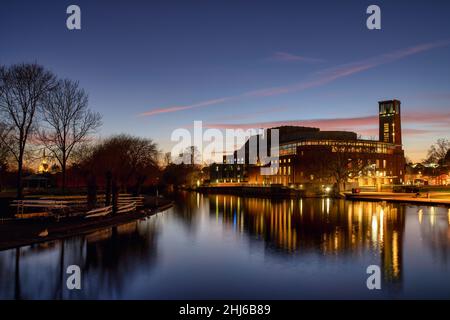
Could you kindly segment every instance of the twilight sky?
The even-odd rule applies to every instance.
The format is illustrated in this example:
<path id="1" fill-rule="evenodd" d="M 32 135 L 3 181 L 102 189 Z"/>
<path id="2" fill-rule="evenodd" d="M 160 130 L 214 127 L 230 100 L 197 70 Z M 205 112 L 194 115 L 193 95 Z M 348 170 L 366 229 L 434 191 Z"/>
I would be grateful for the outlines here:
<path id="1" fill-rule="evenodd" d="M 450 136 L 450 1 L 264 1 L 260 0 L 102 1 L 44 1 L 0 0 L 0 64 L 7 65 L 20 62 L 38 62 L 62 77 L 77 80 L 90 93 L 90 107 L 104 115 L 100 137 L 122 132 L 151 137 L 166 151 L 170 151 L 170 136 L 173 129 L 192 126 L 194 120 L 202 120 L 205 127 L 225 128 L 240 127 L 264 127 L 283 124 L 293 124 L 354 131 L 364 136 L 377 138 L 377 104 L 379 100 L 396 98 L 402 101 L 404 143 L 407 156 L 417 162 L 425 157 L 428 146 L 438 138 Z M 66 7 L 71 4 L 80 5 L 82 14 L 82 31 L 69 31 L 66 27 Z M 366 27 L 366 9 L 371 3 L 381 6 L 382 30 L 369 31 Z"/>

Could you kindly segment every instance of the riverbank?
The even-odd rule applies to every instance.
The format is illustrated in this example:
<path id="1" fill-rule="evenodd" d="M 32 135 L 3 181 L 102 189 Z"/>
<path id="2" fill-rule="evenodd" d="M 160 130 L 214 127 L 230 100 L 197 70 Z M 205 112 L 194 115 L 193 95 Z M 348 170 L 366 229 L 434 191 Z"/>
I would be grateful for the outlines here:
<path id="1" fill-rule="evenodd" d="M 190 191 L 195 191 L 207 194 L 228 194 L 242 196 L 247 196 L 261 198 L 297 198 L 314 197 L 318 197 L 322 196 L 320 193 L 308 191 L 301 189 L 291 188 L 279 185 L 269 185 L 265 186 L 257 185 L 253 185 L 233 184 L 229 183 L 225 185 L 220 185 L 200 186 Z"/>
<path id="2" fill-rule="evenodd" d="M 381 201 L 394 202 L 409 203 L 417 205 L 442 205 L 450 207 L 450 193 L 427 193 L 416 195 L 412 193 L 402 193 L 380 192 L 364 192 L 357 194 L 349 193 L 345 193 L 345 198 L 349 200 L 360 201 Z"/>
<path id="3" fill-rule="evenodd" d="M 138 210 L 132 213 L 110 216 L 88 219 L 82 217 L 70 218 L 65 219 L 58 222 L 47 220 L 0 220 L 0 250 L 4 250 L 17 247 L 43 242 L 56 240 L 68 237 L 90 233 L 102 229 L 116 226 L 136 220 L 145 218 L 166 210 L 172 206 L 172 201 L 165 199 L 158 199 L 158 204 L 153 206 Z M 39 236 L 43 234 L 46 236 Z"/>
<path id="4" fill-rule="evenodd" d="M 195 191 L 207 194 L 228 194 L 240 196 L 247 196 L 259 198 L 321 198 L 325 197 L 338 198 L 344 198 L 348 200 L 363 201 L 384 201 L 408 203 L 421 205 L 425 204 L 430 205 L 441 205 L 450 206 L 450 193 L 446 192 L 421 192 L 418 197 L 415 193 L 379 192 L 369 192 L 353 193 L 347 192 L 336 194 L 322 190 L 308 190 L 292 188 L 277 185 L 265 186 L 256 186 L 236 184 L 234 185 L 229 184 L 218 186 L 201 186 L 190 191 Z"/>

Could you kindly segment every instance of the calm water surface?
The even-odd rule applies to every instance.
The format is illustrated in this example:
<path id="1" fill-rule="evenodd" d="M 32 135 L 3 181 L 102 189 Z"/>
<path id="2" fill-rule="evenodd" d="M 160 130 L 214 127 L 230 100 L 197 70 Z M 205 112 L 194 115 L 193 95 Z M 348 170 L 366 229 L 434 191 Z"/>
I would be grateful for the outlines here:
<path id="1" fill-rule="evenodd" d="M 450 298 L 450 210 L 442 207 L 413 206 L 372 202 L 353 202 L 329 199 L 275 200 L 184 193 L 179 195 L 173 208 L 146 219 L 82 236 L 0 252 L 0 299 L 88 299 L 253 299 L 370 298 Z M 66 267 L 73 264 L 79 265 L 82 271 L 82 290 L 69 291 L 65 287 Z M 373 264 L 379 265 L 382 271 L 382 290 L 369 291 L 366 286 L 366 267 Z"/>

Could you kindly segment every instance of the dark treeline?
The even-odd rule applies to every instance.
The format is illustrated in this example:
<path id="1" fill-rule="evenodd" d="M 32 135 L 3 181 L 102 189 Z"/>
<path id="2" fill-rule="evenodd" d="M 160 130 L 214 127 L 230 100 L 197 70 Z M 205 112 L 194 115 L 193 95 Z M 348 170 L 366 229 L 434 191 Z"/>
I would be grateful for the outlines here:
<path id="1" fill-rule="evenodd" d="M 0 191 L 6 187 L 15 188 L 17 198 L 23 198 L 23 178 L 32 174 L 44 149 L 53 164 L 51 171 L 59 192 L 65 194 L 69 189 L 88 190 L 92 196 L 99 190 L 106 193 L 108 202 L 117 192 L 141 193 L 144 187 L 171 184 L 185 184 L 196 170 L 196 166 L 172 165 L 161 166 L 159 159 L 161 154 L 156 143 L 152 139 L 120 134 L 98 141 L 93 136 L 100 127 L 102 123 L 100 114 L 89 109 L 89 96 L 78 82 L 68 79 L 61 79 L 41 65 L 33 63 L 23 63 L 9 66 L 0 66 Z"/>

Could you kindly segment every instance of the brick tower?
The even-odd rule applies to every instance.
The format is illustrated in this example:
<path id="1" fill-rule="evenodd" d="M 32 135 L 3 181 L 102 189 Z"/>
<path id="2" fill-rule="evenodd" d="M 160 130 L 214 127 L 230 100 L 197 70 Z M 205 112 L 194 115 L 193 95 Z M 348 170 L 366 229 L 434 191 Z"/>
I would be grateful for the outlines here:
<path id="1" fill-rule="evenodd" d="M 403 145 L 402 144 L 401 123 L 401 113 L 400 109 L 401 101 L 393 99 L 395 100 L 379 101 L 379 140 L 383 142 L 395 144 L 399 146 Z"/>

